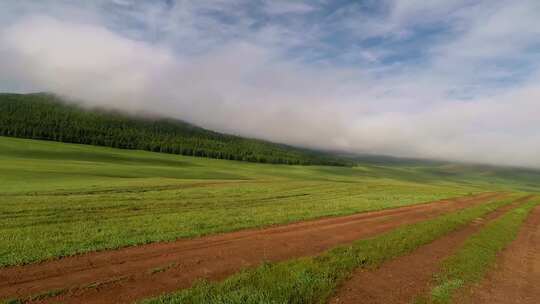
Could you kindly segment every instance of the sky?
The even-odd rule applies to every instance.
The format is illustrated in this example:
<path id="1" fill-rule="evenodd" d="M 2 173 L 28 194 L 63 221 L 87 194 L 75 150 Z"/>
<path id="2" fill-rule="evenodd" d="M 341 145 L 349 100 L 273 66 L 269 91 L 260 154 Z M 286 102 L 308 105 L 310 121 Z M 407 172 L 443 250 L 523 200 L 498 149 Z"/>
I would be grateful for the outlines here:
<path id="1" fill-rule="evenodd" d="M 158 0 L 154 1 L 116 0 L 45 0 L 41 1 L 5 0 L 0 2 L 0 92 L 53 92 L 87 106 L 100 106 L 136 113 L 149 113 L 181 119 L 212 130 L 311 148 L 349 152 L 438 159 L 540 168 L 540 1 L 536 0 L 289 0 Z"/>

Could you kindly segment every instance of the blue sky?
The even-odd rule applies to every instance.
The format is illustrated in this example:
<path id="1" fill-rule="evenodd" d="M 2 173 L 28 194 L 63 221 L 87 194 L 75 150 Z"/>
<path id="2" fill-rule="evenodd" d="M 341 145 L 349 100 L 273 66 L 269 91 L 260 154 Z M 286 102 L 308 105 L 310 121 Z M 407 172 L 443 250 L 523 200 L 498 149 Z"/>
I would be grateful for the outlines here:
<path id="1" fill-rule="evenodd" d="M 309 147 L 402 156 L 438 158 L 540 167 L 540 136 L 538 132 L 540 108 L 540 2 L 533 0 L 368 0 L 364 1 L 336 0 L 287 1 L 245 0 L 185 1 L 179 0 L 144 1 L 124 0 L 77 1 L 73 0 L 27 1 L 6 0 L 0 4 L 0 91 L 54 91 L 81 103 L 172 116 L 217 130 Z"/>

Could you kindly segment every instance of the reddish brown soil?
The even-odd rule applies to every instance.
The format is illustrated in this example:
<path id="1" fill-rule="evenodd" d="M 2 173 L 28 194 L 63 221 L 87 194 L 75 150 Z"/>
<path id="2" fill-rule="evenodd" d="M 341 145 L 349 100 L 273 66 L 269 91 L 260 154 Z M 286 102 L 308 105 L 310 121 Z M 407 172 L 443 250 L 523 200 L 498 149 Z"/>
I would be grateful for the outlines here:
<path id="1" fill-rule="evenodd" d="M 250 267 L 265 261 L 278 261 L 303 256 L 314 255 L 335 246 L 388 231 L 402 225 L 409 224 L 432 218 L 438 215 L 482 203 L 501 196 L 502 194 L 487 193 L 476 196 L 445 200 L 431 203 L 341 217 L 327 218 L 258 230 L 249 230 L 169 243 L 158 243 L 115 250 L 91 253 L 37 264 L 0 269 L 0 299 L 11 298 L 22 298 L 55 290 L 63 290 L 61 295 L 43 300 L 43 302 L 64 303 L 128 303 L 134 300 L 153 296 L 191 286 L 198 279 L 220 280 L 246 267 Z"/>
<path id="2" fill-rule="evenodd" d="M 494 304 L 501 303 L 508 304 L 512 303 L 527 304 L 535 304 L 540 303 L 540 206 L 535 208 L 525 222 L 516 240 L 509 245 L 500 255 L 498 259 L 496 268 L 488 274 L 485 280 L 477 286 L 473 288 L 470 296 L 460 298 L 457 302 L 470 303 L 487 303 Z"/>
<path id="3" fill-rule="evenodd" d="M 388 261 L 378 268 L 373 270 L 365 269 L 360 269 L 353 274 L 351 278 L 342 285 L 330 302 L 332 304 L 355 303 L 383 303 L 387 304 L 402 303 L 412 303 L 417 296 L 423 294 L 429 290 L 429 284 L 433 278 L 433 274 L 438 272 L 443 259 L 453 253 L 470 236 L 481 229 L 486 223 L 498 217 L 530 197 L 526 197 L 493 212 L 482 218 L 477 219 L 468 225 L 458 230 L 448 234 L 426 245 L 422 246 L 410 254 Z"/>

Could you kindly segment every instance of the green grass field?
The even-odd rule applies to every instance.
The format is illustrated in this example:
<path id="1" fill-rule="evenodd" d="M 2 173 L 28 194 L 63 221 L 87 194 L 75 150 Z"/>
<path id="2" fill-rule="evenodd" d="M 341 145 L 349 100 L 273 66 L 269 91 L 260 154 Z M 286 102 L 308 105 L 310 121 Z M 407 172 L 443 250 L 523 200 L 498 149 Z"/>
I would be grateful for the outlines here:
<path id="1" fill-rule="evenodd" d="M 182 238 L 329 216 L 342 215 L 430 201 L 438 199 L 494 190 L 535 190 L 536 173 L 487 168 L 479 170 L 463 165 L 421 165 L 393 164 L 388 166 L 366 163 L 351 168 L 339 167 L 271 165 L 190 157 L 156 153 L 51 142 L 0 137 L 0 266 L 28 263 L 84 252 Z"/>

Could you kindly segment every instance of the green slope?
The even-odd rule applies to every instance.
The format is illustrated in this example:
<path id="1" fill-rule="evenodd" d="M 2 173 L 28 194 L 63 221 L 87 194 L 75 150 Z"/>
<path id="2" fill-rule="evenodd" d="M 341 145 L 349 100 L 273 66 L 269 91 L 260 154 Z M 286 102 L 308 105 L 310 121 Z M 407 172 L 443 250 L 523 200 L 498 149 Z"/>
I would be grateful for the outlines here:
<path id="1" fill-rule="evenodd" d="M 95 250 L 187 237 L 191 237 L 227 231 L 285 223 L 324 216 L 332 216 L 388 208 L 487 191 L 509 191 L 526 188 L 535 191 L 528 183 L 538 183 L 538 176 L 527 176 L 527 182 L 519 182 L 520 172 L 509 175 L 494 171 L 490 174 L 462 168 L 456 174 L 439 174 L 454 168 L 363 164 L 353 167 L 315 166 L 296 166 L 240 162 L 131 150 L 47 141 L 0 137 L 0 267 Z"/>
<path id="2" fill-rule="evenodd" d="M 127 149 L 134 149 L 213 158 L 268 163 L 313 165 L 313 164 L 336 165 L 348 165 L 345 161 L 323 153 L 257 140 L 222 134 L 194 126 L 178 120 L 168 119 L 153 119 L 128 115 L 104 110 L 86 110 L 76 106 L 67 104 L 53 95 L 40 93 L 38 94 L 0 94 L 0 135 L 25 138 L 51 140 L 63 142 L 87 144 Z"/>
<path id="3" fill-rule="evenodd" d="M 482 187 L 461 186 L 453 182 L 437 181 L 419 183 L 402 178 L 394 179 L 368 176 L 366 169 L 377 175 L 377 169 L 324 166 L 296 166 L 240 162 L 75 144 L 4 137 L 0 137 L 0 267 L 95 250 L 187 237 L 290 222 L 324 216 L 341 215 L 400 206 L 485 191 Z"/>

